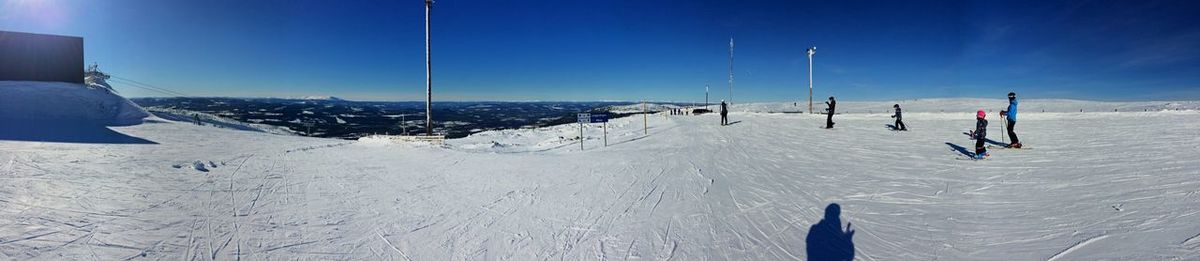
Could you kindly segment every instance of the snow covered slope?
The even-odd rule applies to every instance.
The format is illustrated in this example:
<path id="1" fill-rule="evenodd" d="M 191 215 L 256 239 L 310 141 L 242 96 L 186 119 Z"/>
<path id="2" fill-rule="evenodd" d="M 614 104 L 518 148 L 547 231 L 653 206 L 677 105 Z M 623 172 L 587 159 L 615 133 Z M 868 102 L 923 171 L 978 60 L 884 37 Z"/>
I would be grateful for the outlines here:
<path id="1" fill-rule="evenodd" d="M 583 152 L 570 140 L 580 133 L 575 124 L 537 129 L 484 132 L 440 147 L 372 141 L 352 142 L 220 129 L 170 122 L 112 128 L 122 134 L 149 140 L 157 144 L 44 143 L 0 139 L 0 259 L 353 259 L 357 260 L 538 259 L 596 260 L 637 258 L 688 260 L 781 260 L 850 255 L 859 260 L 996 259 L 1129 260 L 1200 259 L 1200 115 L 1197 111 L 1024 113 L 1017 131 L 1028 150 L 997 150 L 985 161 L 961 160 L 956 148 L 974 145 L 962 132 L 974 126 L 970 112 L 905 114 L 911 132 L 892 132 L 884 126 L 892 121 L 884 114 L 850 114 L 835 117 L 838 129 L 819 129 L 825 118 L 817 115 L 733 112 L 730 126 L 719 126 L 717 116 L 648 116 L 648 135 L 643 135 L 642 116 L 614 119 L 609 125 L 608 148 L 601 145 L 599 124 L 587 127 Z M 993 119 L 990 139 L 1000 140 L 1000 123 Z"/>
<path id="2" fill-rule="evenodd" d="M 973 112 L 982 109 L 992 112 L 997 112 L 1006 108 L 1008 104 L 1007 99 L 946 98 L 938 98 L 895 101 L 883 101 L 861 102 L 852 101 L 838 102 L 837 113 L 893 113 L 893 104 L 899 104 L 905 112 Z M 1200 101 L 1159 101 L 1137 102 L 1104 102 L 1057 99 L 1021 99 L 1019 105 L 1020 113 L 1033 112 L 1132 112 L 1174 110 L 1200 110 Z M 729 107 L 731 111 L 754 112 L 798 112 L 807 110 L 807 103 L 792 103 L 757 103 L 741 104 Z M 814 111 L 823 112 L 827 107 L 822 100 L 814 101 Z"/>
<path id="3" fill-rule="evenodd" d="M 240 122 L 236 120 L 227 118 L 217 115 L 201 112 L 177 109 L 157 108 L 150 107 L 144 109 L 161 119 L 194 124 L 197 118 L 205 125 L 221 128 L 228 128 L 238 130 L 261 132 L 282 135 L 299 135 L 285 127 L 263 124 Z"/>
<path id="4" fill-rule="evenodd" d="M 56 142 L 105 143 L 153 143 L 149 141 L 112 131 L 108 126 L 123 126 L 141 124 L 149 115 L 145 110 L 126 99 L 101 87 L 70 83 L 13 81 L 0 81 L 0 140 Z"/>
<path id="5" fill-rule="evenodd" d="M 51 82 L 0 81 L 0 119 L 6 123 L 25 120 L 85 122 L 112 125 L 127 125 L 140 124 L 149 114 L 145 111 L 125 98 L 99 88 L 90 88 L 82 84 Z"/>

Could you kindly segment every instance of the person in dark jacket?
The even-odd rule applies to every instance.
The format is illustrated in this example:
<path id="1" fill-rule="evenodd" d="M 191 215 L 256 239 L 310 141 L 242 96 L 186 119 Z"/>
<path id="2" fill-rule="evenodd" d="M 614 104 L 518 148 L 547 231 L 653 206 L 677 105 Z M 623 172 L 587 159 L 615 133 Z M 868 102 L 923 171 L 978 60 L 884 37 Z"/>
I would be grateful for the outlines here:
<path id="1" fill-rule="evenodd" d="M 728 125 L 728 120 L 727 116 L 728 112 L 727 107 L 727 103 L 723 100 L 722 100 L 720 105 L 721 125 L 723 126 Z"/>
<path id="2" fill-rule="evenodd" d="M 833 128 L 834 124 L 835 123 L 831 120 L 835 112 L 836 103 L 835 98 L 831 96 L 830 98 L 829 96 L 829 101 L 825 102 L 828 106 L 827 111 L 827 123 L 826 128 L 829 129 Z"/>
<path id="3" fill-rule="evenodd" d="M 1000 113 L 1001 117 L 1005 117 L 1008 119 L 1006 121 L 1007 125 L 1006 127 L 1008 135 L 1011 137 L 1011 142 L 1009 145 L 1010 148 L 1021 148 L 1022 144 L 1020 143 L 1018 138 L 1014 131 L 1014 127 L 1016 123 L 1017 115 L 1017 110 L 1018 102 L 1015 93 L 1011 92 L 1008 95 L 1009 104 L 1006 110 L 1002 110 Z"/>
<path id="4" fill-rule="evenodd" d="M 903 131 L 907 131 L 905 124 L 902 121 L 902 114 L 900 106 L 896 104 L 893 106 L 895 110 L 895 114 L 891 117 L 896 119 L 894 128 L 897 130 Z"/>
<path id="5" fill-rule="evenodd" d="M 986 150 L 985 144 L 988 121 L 985 119 L 986 113 L 984 110 L 977 110 L 977 121 L 975 130 L 972 133 L 972 137 L 976 140 L 975 147 L 975 153 L 974 157 L 977 159 L 982 159 L 987 155 Z"/>

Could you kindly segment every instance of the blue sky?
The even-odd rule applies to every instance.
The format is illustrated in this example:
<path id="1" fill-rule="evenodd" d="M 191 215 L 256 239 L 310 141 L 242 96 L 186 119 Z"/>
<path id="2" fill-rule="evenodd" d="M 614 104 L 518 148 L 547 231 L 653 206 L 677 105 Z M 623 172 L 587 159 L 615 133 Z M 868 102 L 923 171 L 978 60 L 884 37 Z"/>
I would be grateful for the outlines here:
<path id="1" fill-rule="evenodd" d="M 807 99 L 807 61 L 803 49 L 816 44 L 814 74 L 817 97 L 838 96 L 842 100 L 881 100 L 932 97 L 1002 97 L 1011 90 L 1027 98 L 1068 98 L 1101 100 L 1200 99 L 1200 21 L 1200 1 L 833 1 L 728 1 L 440 0 L 433 10 L 434 99 L 439 100 L 641 100 L 702 101 L 705 82 L 711 85 L 713 101 L 728 97 L 728 43 L 731 35 L 736 39 L 734 101 L 794 101 Z M 292 96 L 329 95 L 360 100 L 424 100 L 423 2 L 419 0 L 359 1 L 175 1 L 0 0 L 0 30 L 84 36 L 87 62 L 99 62 L 106 72 L 195 96 Z M 126 96 L 157 96 L 161 94 L 117 85 Z"/>

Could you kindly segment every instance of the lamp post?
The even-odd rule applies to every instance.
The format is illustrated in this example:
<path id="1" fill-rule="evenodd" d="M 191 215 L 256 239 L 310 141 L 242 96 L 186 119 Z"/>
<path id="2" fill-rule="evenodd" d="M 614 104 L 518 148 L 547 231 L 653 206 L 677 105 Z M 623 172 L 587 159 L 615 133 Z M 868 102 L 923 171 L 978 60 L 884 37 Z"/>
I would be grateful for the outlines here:
<path id="1" fill-rule="evenodd" d="M 730 55 L 729 62 L 729 100 L 728 104 L 731 105 L 733 104 L 732 91 L 734 83 L 733 63 L 734 40 L 732 36 L 729 44 L 729 51 Z"/>
<path id="2" fill-rule="evenodd" d="M 813 56 L 815 53 L 816 47 L 814 46 L 806 50 L 807 55 L 809 59 L 809 73 L 810 87 L 809 104 L 809 108 L 810 114 L 814 113 L 813 108 L 813 92 L 812 63 Z"/>
<path id="3" fill-rule="evenodd" d="M 426 84 L 427 90 L 426 119 L 426 136 L 433 136 L 432 119 L 432 114 L 431 116 L 432 108 L 431 104 L 432 98 L 431 89 L 431 60 L 430 37 L 430 25 L 429 21 L 430 11 L 434 0 L 425 0 L 425 41 L 426 63 L 426 73 L 427 79 Z"/>

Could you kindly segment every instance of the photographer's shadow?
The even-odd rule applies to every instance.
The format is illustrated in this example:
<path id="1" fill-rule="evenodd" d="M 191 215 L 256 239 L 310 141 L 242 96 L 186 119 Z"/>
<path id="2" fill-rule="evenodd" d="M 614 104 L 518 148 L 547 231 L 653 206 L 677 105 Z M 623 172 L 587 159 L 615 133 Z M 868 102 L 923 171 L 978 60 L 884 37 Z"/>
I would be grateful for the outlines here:
<path id="1" fill-rule="evenodd" d="M 841 213 L 840 205 L 834 203 L 827 206 L 825 212 L 825 217 L 817 223 L 811 226 L 806 238 L 807 260 L 853 260 L 855 253 L 853 241 L 853 236 L 855 232 L 848 222 L 844 231 L 841 226 L 840 211 Z"/>

